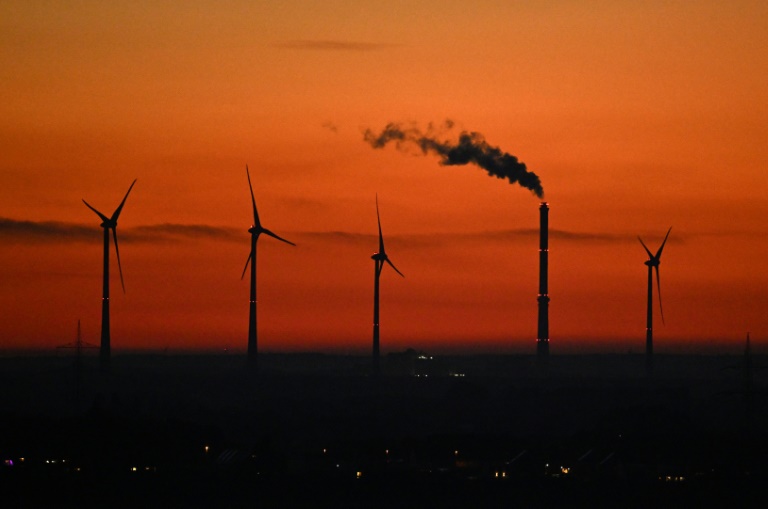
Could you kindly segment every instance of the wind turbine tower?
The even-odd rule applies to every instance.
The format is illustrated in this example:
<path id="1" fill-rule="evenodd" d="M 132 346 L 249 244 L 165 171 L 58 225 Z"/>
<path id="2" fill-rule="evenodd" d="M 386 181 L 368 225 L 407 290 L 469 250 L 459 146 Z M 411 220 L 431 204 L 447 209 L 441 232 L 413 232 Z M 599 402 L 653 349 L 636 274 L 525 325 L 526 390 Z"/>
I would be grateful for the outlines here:
<path id="1" fill-rule="evenodd" d="M 379 286 L 380 276 L 385 262 L 389 264 L 401 277 L 405 277 L 394 265 L 386 255 L 381 227 L 378 205 L 378 201 L 376 196 L 376 204 L 379 240 L 379 250 L 371 256 L 375 263 L 374 294 L 373 327 L 373 372 L 377 377 L 380 373 L 380 353 L 379 330 Z"/>
<path id="2" fill-rule="evenodd" d="M 100 225 L 104 229 L 103 244 L 103 284 L 102 307 L 101 337 L 100 348 L 100 364 L 103 369 L 108 369 L 111 357 L 110 319 L 109 304 L 109 231 L 112 231 L 123 293 L 125 293 L 125 289 L 121 267 L 116 229 L 118 219 L 128 196 L 136 182 L 136 178 L 130 186 L 123 199 L 110 218 L 108 217 L 89 204 L 83 199 L 84 204 L 90 209 L 97 214 L 102 221 Z"/>
<path id="3" fill-rule="evenodd" d="M 659 299 L 659 304 L 662 323 L 664 323 L 664 318 L 661 298 L 659 268 L 661 255 L 669 235 L 671 231 L 670 227 L 661 245 L 654 256 L 639 236 L 637 237 L 647 253 L 649 258 L 644 263 L 648 268 L 647 297 L 647 315 L 646 338 L 646 372 L 649 376 L 653 370 L 653 277 L 654 268 L 656 273 L 657 288 Z"/>
<path id="4" fill-rule="evenodd" d="M 250 192 L 252 200 L 253 216 L 253 224 L 248 231 L 251 235 L 251 246 L 250 253 L 245 265 L 241 278 L 242 280 L 250 262 L 251 267 L 250 276 L 249 326 L 248 337 L 248 346 L 247 361 L 249 365 L 255 372 L 258 368 L 257 325 L 256 272 L 256 266 L 257 242 L 260 235 L 264 234 L 291 245 L 295 246 L 295 244 L 275 234 L 261 225 L 257 210 L 248 168 L 246 164 L 246 169 Z"/>

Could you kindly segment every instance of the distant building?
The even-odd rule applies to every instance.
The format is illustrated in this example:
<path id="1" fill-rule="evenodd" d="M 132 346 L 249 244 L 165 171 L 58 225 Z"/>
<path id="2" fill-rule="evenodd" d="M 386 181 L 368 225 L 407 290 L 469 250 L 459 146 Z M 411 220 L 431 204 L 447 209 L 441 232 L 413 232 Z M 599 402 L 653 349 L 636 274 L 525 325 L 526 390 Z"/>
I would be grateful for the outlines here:
<path id="1" fill-rule="evenodd" d="M 445 361 L 435 357 L 423 351 L 418 351 L 412 348 L 409 348 L 403 352 L 388 354 L 385 372 L 391 375 L 424 377 L 433 376 L 446 376 L 454 374 L 446 365 Z"/>

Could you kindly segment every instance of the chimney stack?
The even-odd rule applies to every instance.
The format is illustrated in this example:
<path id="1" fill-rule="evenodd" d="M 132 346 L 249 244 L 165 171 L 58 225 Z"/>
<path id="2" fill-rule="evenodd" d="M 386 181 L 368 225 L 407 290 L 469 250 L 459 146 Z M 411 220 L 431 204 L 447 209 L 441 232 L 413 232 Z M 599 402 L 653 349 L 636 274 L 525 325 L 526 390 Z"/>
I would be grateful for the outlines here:
<path id="1" fill-rule="evenodd" d="M 540 263 L 538 305 L 538 323 L 537 346 L 537 359 L 541 364 L 546 363 L 549 353 L 549 332 L 548 309 L 549 302 L 548 289 L 548 212 L 549 210 L 547 202 L 542 202 L 540 206 Z"/>

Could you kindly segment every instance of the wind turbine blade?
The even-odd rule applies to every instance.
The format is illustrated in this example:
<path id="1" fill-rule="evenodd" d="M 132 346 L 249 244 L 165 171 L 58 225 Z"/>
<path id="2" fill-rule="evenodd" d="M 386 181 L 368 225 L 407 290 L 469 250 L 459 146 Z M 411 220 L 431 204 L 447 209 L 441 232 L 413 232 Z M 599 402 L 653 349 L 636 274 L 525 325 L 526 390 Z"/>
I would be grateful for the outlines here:
<path id="1" fill-rule="evenodd" d="M 657 283 L 657 288 L 659 300 L 659 304 L 662 321 L 663 324 L 665 324 L 663 312 L 662 302 L 661 298 L 660 283 L 659 268 L 657 264 L 655 267 Z"/>
<path id="2" fill-rule="evenodd" d="M 376 196 L 376 202 L 377 220 L 378 224 L 379 240 L 379 253 L 385 253 L 384 246 L 384 244 L 382 232 L 380 221 L 380 217 L 379 212 L 377 194 Z"/>
<path id="3" fill-rule="evenodd" d="M 659 260 L 667 240 L 669 235 L 671 231 L 671 226 L 668 231 L 662 244 L 657 252 L 655 258 Z"/>
<path id="4" fill-rule="evenodd" d="M 246 263 L 243 271 L 241 276 L 241 280 L 243 279 L 247 269 L 252 257 L 252 253 L 249 253 L 249 255 L 246 261 Z"/>
<path id="5" fill-rule="evenodd" d="M 644 248 L 647 253 L 649 257 L 649 259 L 652 259 L 653 257 L 652 253 L 644 243 L 640 237 L 638 235 L 638 239 Z"/>
<path id="6" fill-rule="evenodd" d="M 83 199 L 83 203 L 90 209 L 94 212 L 105 222 L 109 221 L 109 218 L 108 218 L 103 214 L 89 204 Z"/>
<path id="7" fill-rule="evenodd" d="M 252 186 L 250 178 L 248 166 L 246 165 L 247 176 L 248 178 L 249 188 L 252 200 L 253 213 L 254 217 L 254 226 L 260 227 L 260 222 L 255 201 L 255 198 L 253 193 Z"/>
<path id="8" fill-rule="evenodd" d="M 119 252 L 118 243 L 116 232 L 116 228 L 112 228 L 113 233 L 113 237 L 114 241 L 118 264 L 119 271 L 122 289 L 125 294 L 125 289 L 123 277 Z"/>
<path id="9" fill-rule="evenodd" d="M 122 201 L 111 217 L 111 222 L 116 222 L 126 201 L 128 196 L 136 182 L 137 178 L 136 180 L 135 178 L 128 190 Z"/>
<path id="10" fill-rule="evenodd" d="M 276 239 L 294 246 L 296 246 L 297 245 L 275 234 L 269 230 L 264 229 L 263 228 L 262 233 L 272 237 Z"/>
<path id="11" fill-rule="evenodd" d="M 385 258 L 385 260 L 400 276 L 404 278 L 404 276 L 394 265 L 388 258 Z"/>

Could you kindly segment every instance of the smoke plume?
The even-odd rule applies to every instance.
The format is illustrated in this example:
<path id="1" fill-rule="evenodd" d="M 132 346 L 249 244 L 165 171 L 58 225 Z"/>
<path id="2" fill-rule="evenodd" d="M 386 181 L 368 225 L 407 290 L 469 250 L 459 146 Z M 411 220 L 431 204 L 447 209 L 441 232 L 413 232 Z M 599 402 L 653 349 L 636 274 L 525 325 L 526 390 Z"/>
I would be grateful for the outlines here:
<path id="1" fill-rule="evenodd" d="M 375 149 L 384 147 L 392 141 L 399 150 L 405 149 L 408 144 L 415 144 L 424 154 L 435 153 L 440 159 L 440 164 L 448 166 L 474 164 L 487 171 L 489 175 L 502 179 L 507 179 L 511 183 L 516 183 L 533 192 L 537 197 L 542 198 L 544 192 L 539 178 L 535 173 L 528 171 L 525 164 L 521 162 L 514 156 L 488 144 L 481 133 L 462 131 L 459 136 L 458 142 L 440 141 L 431 123 L 425 133 L 416 127 L 406 127 L 396 123 L 390 123 L 378 134 L 367 128 L 363 139 Z M 454 125 L 449 119 L 444 126 L 448 130 Z"/>

